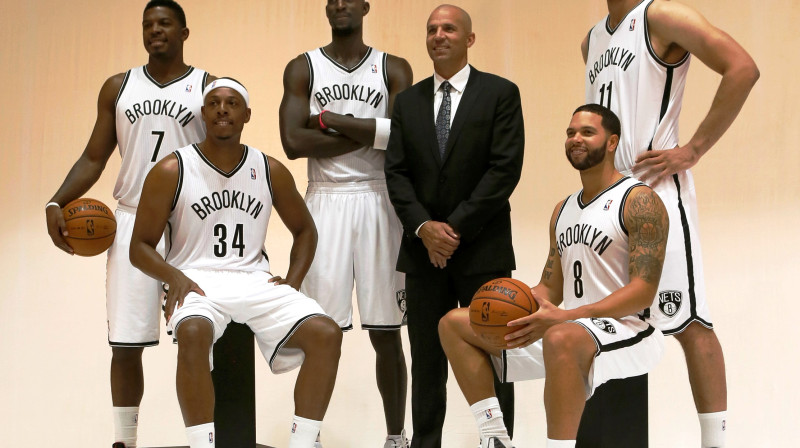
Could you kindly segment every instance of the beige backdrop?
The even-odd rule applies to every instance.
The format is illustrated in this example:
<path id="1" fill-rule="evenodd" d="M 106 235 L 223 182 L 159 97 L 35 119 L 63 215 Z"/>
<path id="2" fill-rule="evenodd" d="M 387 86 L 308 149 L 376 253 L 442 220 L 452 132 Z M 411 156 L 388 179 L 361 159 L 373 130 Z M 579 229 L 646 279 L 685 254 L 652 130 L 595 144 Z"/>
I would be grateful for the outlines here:
<path id="1" fill-rule="evenodd" d="M 145 63 L 140 24 L 143 1 L 3 1 L 0 34 L 3 40 L 0 127 L 5 145 L 0 166 L 2 219 L 0 226 L 2 285 L 0 299 L 0 437 L 2 446 L 109 446 L 112 435 L 104 302 L 104 257 L 70 258 L 53 247 L 45 231 L 43 207 L 81 152 L 93 127 L 98 90 L 108 76 Z M 793 330 L 798 259 L 800 129 L 790 117 L 797 115 L 798 63 L 800 4 L 795 0 L 687 0 L 751 51 L 763 74 L 735 125 L 695 169 L 708 287 L 714 320 L 727 357 L 729 389 L 729 448 L 794 446 L 798 415 L 798 343 Z M 515 245 L 519 259 L 516 277 L 536 283 L 545 257 L 547 222 L 555 202 L 579 187 L 578 177 L 563 157 L 563 133 L 571 112 L 583 99 L 583 74 L 579 43 L 592 24 L 605 15 L 605 1 L 462 0 L 461 4 L 472 14 L 477 40 L 469 55 L 472 65 L 514 80 L 521 89 L 527 128 L 527 152 L 522 180 L 512 199 Z M 295 55 L 330 41 L 323 0 L 242 0 L 235 2 L 183 0 L 191 34 L 186 46 L 186 61 L 219 76 L 235 76 L 251 89 L 253 118 L 245 131 L 245 141 L 284 161 L 294 174 L 301 190 L 305 188 L 305 161 L 287 161 L 280 146 L 277 125 L 283 67 Z M 346 336 L 338 382 L 323 429 L 325 447 L 379 447 L 385 432 L 372 366 L 374 357 L 365 333 L 356 330 Z M 650 416 L 651 447 L 698 446 L 699 431 L 680 348 L 671 338 L 665 359 L 650 378 Z M 417 82 L 433 71 L 424 48 L 424 23 L 437 0 L 375 0 L 365 26 L 366 42 L 410 60 Z M 141 415 L 140 446 L 165 446 L 186 443 L 174 389 L 175 348 L 164 334 L 161 347 L 145 351 L 146 389 Z M 291 392 L 296 372 L 274 377 L 262 361 L 258 361 L 258 441 L 286 447 L 292 407 Z M 545 431 L 541 381 L 518 384 L 517 447 L 543 447 Z M 708 109 L 719 77 L 696 61 L 690 73 L 682 120 L 684 143 Z M 451 380 L 449 410 L 445 428 L 445 447 L 474 447 L 478 438 L 464 398 Z M 289 234 L 275 219 L 267 243 L 277 273 L 285 272 Z M 88 194 L 109 203 L 120 157 L 113 156 L 102 178 Z"/>

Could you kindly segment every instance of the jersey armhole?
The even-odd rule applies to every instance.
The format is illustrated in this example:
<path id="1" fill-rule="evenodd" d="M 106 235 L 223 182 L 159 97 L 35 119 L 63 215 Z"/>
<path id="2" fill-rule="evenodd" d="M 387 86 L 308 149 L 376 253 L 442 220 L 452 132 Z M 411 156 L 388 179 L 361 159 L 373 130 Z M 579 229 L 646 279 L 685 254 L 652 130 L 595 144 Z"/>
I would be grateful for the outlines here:
<path id="1" fill-rule="evenodd" d="M 175 195 L 173 199 L 172 204 L 171 211 L 174 211 L 178 201 L 182 188 L 183 179 L 184 175 L 184 166 L 181 154 L 178 151 L 174 152 L 178 162 L 178 182 L 176 188 Z"/>
<path id="2" fill-rule="evenodd" d="M 311 97 L 313 89 L 314 81 L 314 74 L 313 65 L 310 56 L 308 52 L 304 53 L 303 53 L 306 59 L 307 65 L 308 65 L 309 75 L 309 79 L 308 92 L 309 98 Z"/>
<path id="3" fill-rule="evenodd" d="M 383 77 L 385 85 L 388 91 L 389 87 L 389 83 L 388 72 L 387 62 L 388 58 L 387 59 L 388 54 L 384 52 L 382 58 Z"/>
<path id="4" fill-rule="evenodd" d="M 262 151 L 263 160 L 264 158 L 266 176 L 266 180 L 270 197 L 271 200 L 273 197 L 273 190 L 271 182 L 271 178 L 268 157 Z"/>
<path id="5" fill-rule="evenodd" d="M 558 212 L 555 220 L 554 223 L 553 229 L 554 233 L 561 215 L 566 207 L 567 203 L 572 196 L 573 195 L 569 195 L 563 202 Z"/>
<path id="6" fill-rule="evenodd" d="M 126 86 L 131 74 L 131 70 L 128 70 L 125 75 L 122 84 L 118 93 L 115 100 L 115 107 L 116 107 Z"/>

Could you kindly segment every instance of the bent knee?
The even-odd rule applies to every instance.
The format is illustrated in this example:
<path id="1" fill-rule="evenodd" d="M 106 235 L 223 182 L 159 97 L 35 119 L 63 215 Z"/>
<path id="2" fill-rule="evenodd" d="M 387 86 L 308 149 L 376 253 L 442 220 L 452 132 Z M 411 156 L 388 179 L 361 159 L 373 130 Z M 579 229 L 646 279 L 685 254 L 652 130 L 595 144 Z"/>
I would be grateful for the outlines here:
<path id="1" fill-rule="evenodd" d="M 210 322 L 204 318 L 188 318 L 180 323 L 176 331 L 176 339 L 178 343 L 179 350 L 182 348 L 203 348 L 208 349 L 211 345 L 213 341 L 213 328 Z"/>
<path id="2" fill-rule="evenodd" d="M 542 338 L 543 351 L 545 356 L 562 355 L 562 356 L 585 351 L 589 348 L 594 351 L 593 341 L 586 330 L 578 324 L 570 323 L 563 323 L 554 326 L 547 330 Z"/>
<path id="3" fill-rule="evenodd" d="M 327 317 L 319 316 L 310 319 L 302 325 L 302 330 L 299 335 L 301 340 L 298 341 L 306 353 L 312 352 L 318 350 L 329 352 L 334 351 L 338 353 L 341 348 L 343 334 L 341 328 L 331 319 Z"/>
<path id="4" fill-rule="evenodd" d="M 438 330 L 441 340 L 448 336 L 460 334 L 460 329 L 469 325 L 469 308 L 457 308 L 450 311 L 440 319 L 438 326 Z"/>

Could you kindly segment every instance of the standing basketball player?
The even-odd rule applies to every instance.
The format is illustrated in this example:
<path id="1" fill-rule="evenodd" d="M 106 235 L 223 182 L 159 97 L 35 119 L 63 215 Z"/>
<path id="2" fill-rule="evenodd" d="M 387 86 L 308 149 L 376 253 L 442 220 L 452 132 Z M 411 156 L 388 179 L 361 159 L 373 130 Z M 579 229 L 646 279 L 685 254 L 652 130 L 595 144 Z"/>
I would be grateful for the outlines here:
<path id="1" fill-rule="evenodd" d="M 505 337 L 510 349 L 494 346 L 472 332 L 468 308 L 453 309 L 439 323 L 441 341 L 459 384 L 478 423 L 483 448 L 512 447 L 502 419 L 492 418 L 500 410 L 493 387 L 492 365 L 502 381 L 514 382 L 545 377 L 544 399 L 547 418 L 547 448 L 573 448 L 585 403 L 598 386 L 610 380 L 645 374 L 657 364 L 663 354 L 663 334 L 638 316 L 652 303 L 661 275 L 669 225 L 667 213 L 661 201 L 651 188 L 614 170 L 614 155 L 620 136 L 620 122 L 613 112 L 601 106 L 590 104 L 576 109 L 568 128 L 565 146 L 567 159 L 580 173 L 583 189 L 557 204 L 551 217 L 549 254 L 539 284 L 531 289 L 540 309 L 532 315 L 510 322 L 511 326 L 524 326 Z M 563 302 L 564 309 L 556 307 Z"/>
<path id="2" fill-rule="evenodd" d="M 727 401 L 725 370 L 722 349 L 713 329 L 707 305 L 699 241 L 697 211 L 693 178 L 689 170 L 719 139 L 735 119 L 759 75 L 756 65 L 744 49 L 727 34 L 713 26 L 695 10 L 674 1 L 658 0 L 607 0 L 609 15 L 594 26 L 581 45 L 586 68 L 586 101 L 606 106 L 618 114 L 622 124 L 622 134 L 616 158 L 616 168 L 627 175 L 631 174 L 652 185 L 666 205 L 672 224 L 664 271 L 656 299 L 650 310 L 651 322 L 668 335 L 674 335 L 684 350 L 693 394 L 700 421 L 703 447 L 724 447 Z M 708 113 L 690 140 L 683 146 L 679 146 L 678 121 L 691 53 L 723 77 Z"/>
<path id="3" fill-rule="evenodd" d="M 405 447 L 404 423 L 407 382 L 406 369 L 399 330 L 405 319 L 405 295 L 403 275 L 395 271 L 394 265 L 398 254 L 402 230 L 388 197 L 383 168 L 390 127 L 389 113 L 396 95 L 412 83 L 412 71 L 407 61 L 367 46 L 363 41 L 363 19 L 370 9 L 370 4 L 362 0 L 327 1 L 326 12 L 331 27 L 332 41 L 327 45 L 302 54 L 288 63 L 284 75 L 284 94 L 280 108 L 280 133 L 285 152 L 290 159 L 308 157 L 308 190 L 305 198 L 319 232 L 319 244 L 313 264 L 302 286 L 302 292 L 317 300 L 344 330 L 352 329 L 352 291 L 355 280 L 362 329 L 367 329 L 376 355 L 376 372 L 378 388 L 382 397 L 388 436 L 384 447 Z"/>
<path id="4" fill-rule="evenodd" d="M 115 431 L 115 448 L 136 447 L 138 408 L 143 394 L 142 347 L 157 345 L 159 338 L 159 302 L 160 284 L 130 265 L 128 258 L 128 246 L 144 177 L 155 163 L 177 148 L 204 139 L 205 128 L 199 116 L 202 103 L 202 91 L 209 78 L 207 73 L 183 63 L 183 45 L 189 34 L 183 9 L 172 0 L 152 0 L 144 8 L 142 25 L 144 46 L 149 55 L 148 64 L 110 77 L 100 90 L 96 123 L 87 146 L 46 208 L 48 231 L 55 245 L 70 254 L 74 252 L 63 238 L 66 233 L 61 207 L 86 193 L 99 178 L 116 146 L 119 145 L 122 162 L 113 195 L 118 201 L 116 238 L 108 253 L 107 276 L 107 297 L 108 341 L 112 348 L 111 385 Z"/>
<path id="5" fill-rule="evenodd" d="M 205 89 L 202 117 L 209 131 L 205 140 L 179 149 L 155 166 L 145 180 L 131 243 L 130 257 L 133 264 L 152 277 L 169 285 L 165 307 L 165 316 L 178 344 L 177 391 L 191 448 L 214 448 L 214 390 L 210 372 L 212 348 L 232 319 L 247 324 L 255 334 L 262 352 L 274 373 L 282 373 L 301 365 L 295 388 L 295 414 L 288 448 L 310 448 L 314 446 L 335 382 L 341 343 L 341 331 L 316 302 L 297 291 L 314 257 L 316 234 L 314 223 L 287 169 L 274 159 L 240 142 L 243 126 L 250 120 L 249 96 L 244 86 L 231 78 L 218 78 Z M 276 210 L 294 238 L 286 279 L 270 274 L 270 265 L 264 246 L 272 206 Z M 166 261 L 158 251 L 157 245 L 168 224 L 168 247 Z"/>

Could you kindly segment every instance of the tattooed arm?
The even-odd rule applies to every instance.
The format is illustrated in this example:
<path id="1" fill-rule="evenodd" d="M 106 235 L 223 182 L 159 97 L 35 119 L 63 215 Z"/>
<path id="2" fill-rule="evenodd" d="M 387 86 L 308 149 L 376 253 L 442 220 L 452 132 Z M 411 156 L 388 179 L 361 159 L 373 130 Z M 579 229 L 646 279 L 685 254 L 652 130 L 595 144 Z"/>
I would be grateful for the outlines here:
<path id="1" fill-rule="evenodd" d="M 549 228 L 549 242 L 548 254 L 545 266 L 543 270 L 539 284 L 531 288 L 534 295 L 540 299 L 544 299 L 550 302 L 556 306 L 560 305 L 563 299 L 563 277 L 560 256 L 557 250 L 557 246 L 555 232 L 555 224 L 559 211 L 562 207 L 564 201 L 560 201 L 556 206 L 551 217 Z"/>
<path id="2" fill-rule="evenodd" d="M 651 305 L 656 294 L 662 270 L 665 255 L 669 224 L 668 215 L 661 200 L 653 190 L 646 186 L 640 186 L 632 190 L 625 203 L 623 214 L 624 223 L 629 232 L 629 283 L 599 302 L 574 309 L 572 319 L 583 317 L 605 317 L 618 318 L 637 313 Z"/>

